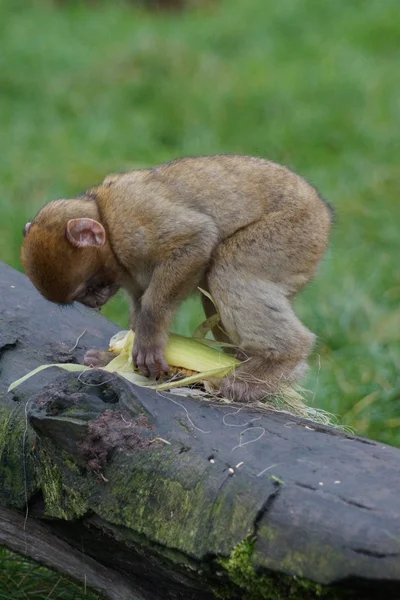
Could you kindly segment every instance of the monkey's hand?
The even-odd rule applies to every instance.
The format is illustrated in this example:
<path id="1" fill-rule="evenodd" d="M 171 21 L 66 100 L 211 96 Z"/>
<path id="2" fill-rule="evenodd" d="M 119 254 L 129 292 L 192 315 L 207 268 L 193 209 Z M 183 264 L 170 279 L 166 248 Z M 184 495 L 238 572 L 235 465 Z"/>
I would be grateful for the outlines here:
<path id="1" fill-rule="evenodd" d="M 140 336 L 136 328 L 135 339 L 133 349 L 133 362 L 135 367 L 139 368 L 146 377 L 151 377 L 157 379 L 165 374 L 166 376 L 170 370 L 164 354 L 164 343 L 156 338 L 148 338 Z"/>

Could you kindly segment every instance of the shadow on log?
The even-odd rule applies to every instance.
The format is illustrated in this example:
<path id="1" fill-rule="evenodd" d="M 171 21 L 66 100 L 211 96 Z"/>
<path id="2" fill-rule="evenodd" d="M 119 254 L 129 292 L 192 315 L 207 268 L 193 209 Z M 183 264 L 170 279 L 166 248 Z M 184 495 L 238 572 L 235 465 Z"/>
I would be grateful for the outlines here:
<path id="1" fill-rule="evenodd" d="M 35 367 L 50 362 L 79 362 L 87 348 L 106 348 L 117 327 L 84 306 L 62 310 L 42 299 L 24 276 L 0 262 L 0 543 L 90 586 L 113 600 L 180 600 L 308 598 L 398 598 L 400 594 L 400 450 L 284 415 L 259 413 L 241 407 L 205 402 L 137 387 L 115 375 L 99 370 L 65 374 L 55 367 L 40 373 L 9 394 L 7 385 Z"/>

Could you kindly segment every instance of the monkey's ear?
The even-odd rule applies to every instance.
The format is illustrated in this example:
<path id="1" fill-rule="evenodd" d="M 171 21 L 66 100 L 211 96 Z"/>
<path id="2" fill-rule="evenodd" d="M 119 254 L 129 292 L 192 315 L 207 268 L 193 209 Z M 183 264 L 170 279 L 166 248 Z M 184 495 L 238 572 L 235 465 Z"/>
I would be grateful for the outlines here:
<path id="1" fill-rule="evenodd" d="M 71 219 L 67 222 L 66 229 L 66 237 L 71 244 L 77 247 L 86 247 L 90 246 L 95 247 L 104 245 L 106 240 L 106 234 L 103 226 L 98 221 L 88 218 L 79 218 L 75 219 Z"/>

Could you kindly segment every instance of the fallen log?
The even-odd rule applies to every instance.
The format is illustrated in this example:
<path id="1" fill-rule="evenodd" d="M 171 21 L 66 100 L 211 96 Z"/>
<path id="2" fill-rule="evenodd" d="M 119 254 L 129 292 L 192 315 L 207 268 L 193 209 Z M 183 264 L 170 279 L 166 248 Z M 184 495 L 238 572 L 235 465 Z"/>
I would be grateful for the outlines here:
<path id="1" fill-rule="evenodd" d="M 55 367 L 41 372 L 7 394 L 9 384 L 42 363 L 80 362 L 87 348 L 105 348 L 118 328 L 94 311 L 78 306 L 65 311 L 43 300 L 24 276 L 0 262 L 0 543 L 99 591 L 112 600 L 133 598 L 145 600 L 239 598 L 257 599 L 330 597 L 335 598 L 398 598 L 400 594 L 400 450 L 283 414 L 257 412 L 248 408 L 203 401 L 137 387 L 118 376 L 99 370 L 65 374 Z"/>

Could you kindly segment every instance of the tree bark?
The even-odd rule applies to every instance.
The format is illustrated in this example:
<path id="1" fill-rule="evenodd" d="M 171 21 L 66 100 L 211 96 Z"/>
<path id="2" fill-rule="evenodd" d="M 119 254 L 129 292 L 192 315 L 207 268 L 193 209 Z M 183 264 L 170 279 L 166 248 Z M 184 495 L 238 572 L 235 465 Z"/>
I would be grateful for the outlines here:
<path id="1" fill-rule="evenodd" d="M 99 370 L 65 374 L 55 367 L 41 372 L 8 394 L 8 384 L 43 363 L 79 362 L 88 347 L 107 349 L 110 337 L 119 329 L 96 312 L 79 306 L 64 311 L 42 299 L 25 277 L 0 262 L 0 543 L 90 586 L 112 599 L 165 600 L 212 600 L 218 597 L 251 599 L 336 597 L 373 598 L 398 598 L 400 594 L 400 450 L 282 414 L 255 412 L 245 407 L 211 403 L 136 387 L 115 375 Z"/>

